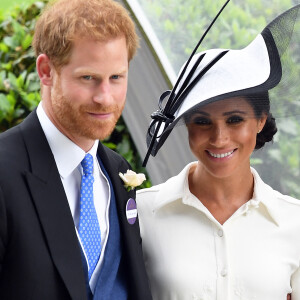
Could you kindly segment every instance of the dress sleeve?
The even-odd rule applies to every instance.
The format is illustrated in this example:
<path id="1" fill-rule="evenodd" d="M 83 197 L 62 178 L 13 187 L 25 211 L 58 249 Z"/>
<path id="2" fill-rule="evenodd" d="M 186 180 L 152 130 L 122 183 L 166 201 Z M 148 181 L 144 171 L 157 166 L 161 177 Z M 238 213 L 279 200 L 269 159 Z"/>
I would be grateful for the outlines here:
<path id="1" fill-rule="evenodd" d="M 292 300 L 300 300 L 300 266 L 294 273 L 291 278 L 292 294 Z"/>

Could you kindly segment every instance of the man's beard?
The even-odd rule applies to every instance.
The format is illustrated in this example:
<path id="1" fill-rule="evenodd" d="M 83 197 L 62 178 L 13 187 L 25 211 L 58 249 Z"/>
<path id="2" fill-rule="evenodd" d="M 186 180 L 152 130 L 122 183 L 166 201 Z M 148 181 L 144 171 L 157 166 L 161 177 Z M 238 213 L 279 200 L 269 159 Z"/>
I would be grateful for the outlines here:
<path id="1" fill-rule="evenodd" d="M 117 105 L 107 107 L 99 103 L 93 103 L 77 106 L 72 105 L 72 100 L 68 99 L 64 97 L 59 86 L 56 86 L 52 95 L 52 109 L 55 116 L 60 125 L 65 131 L 65 133 L 70 134 L 69 138 L 73 136 L 78 136 L 94 140 L 98 139 L 102 140 L 109 136 L 113 131 L 118 120 L 121 115 L 125 103 L 120 107 Z M 93 117 L 88 113 L 101 114 L 109 113 L 113 115 L 108 118 L 110 119 L 103 120 Z"/>

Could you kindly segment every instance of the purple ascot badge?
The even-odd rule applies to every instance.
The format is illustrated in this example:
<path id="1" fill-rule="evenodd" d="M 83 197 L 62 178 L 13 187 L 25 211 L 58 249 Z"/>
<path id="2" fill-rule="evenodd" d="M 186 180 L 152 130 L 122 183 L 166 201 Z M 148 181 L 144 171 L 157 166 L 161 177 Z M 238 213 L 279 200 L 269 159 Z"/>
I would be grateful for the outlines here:
<path id="1" fill-rule="evenodd" d="M 135 200 L 132 198 L 131 198 L 127 201 L 126 208 L 126 215 L 128 223 L 132 225 L 135 223 L 137 216 L 137 208 Z"/>

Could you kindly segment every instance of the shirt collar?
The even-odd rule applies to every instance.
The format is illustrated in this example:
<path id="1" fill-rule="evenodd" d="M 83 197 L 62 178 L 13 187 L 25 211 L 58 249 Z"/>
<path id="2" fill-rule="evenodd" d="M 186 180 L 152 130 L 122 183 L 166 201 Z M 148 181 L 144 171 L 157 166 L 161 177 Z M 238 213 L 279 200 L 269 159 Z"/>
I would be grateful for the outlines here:
<path id="1" fill-rule="evenodd" d="M 42 106 L 42 102 L 39 103 L 37 110 L 37 115 L 50 147 L 53 154 L 59 172 L 61 177 L 64 178 L 70 175 L 78 166 L 81 162 L 86 154 L 84 150 L 83 150 L 58 130 L 48 117 L 44 110 Z M 95 161 L 96 158 L 97 150 L 99 141 L 97 139 L 89 152 L 93 157 Z"/>
<path id="2" fill-rule="evenodd" d="M 154 211 L 158 210 L 164 206 L 173 202 L 179 200 L 185 203 L 185 199 L 189 193 L 188 177 L 190 168 L 198 162 L 192 162 L 185 167 L 177 176 L 171 178 L 164 183 L 158 186 L 159 190 L 154 201 Z M 254 178 L 254 189 L 253 198 L 246 203 L 246 209 L 258 208 L 260 204 L 264 205 L 271 220 L 278 226 L 280 221 L 280 207 L 278 207 L 278 202 L 273 200 L 275 200 L 276 195 L 277 192 L 273 190 L 270 186 L 264 183 L 254 168 L 250 168 Z"/>
<path id="3" fill-rule="evenodd" d="M 277 198 L 279 193 L 271 188 L 270 186 L 263 182 L 257 172 L 254 168 L 250 168 L 254 178 L 254 190 L 252 201 L 258 205 L 263 204 L 272 220 L 278 227 L 280 223 L 280 215 L 281 217 L 280 209 L 278 201 L 276 201 L 276 197 Z"/>
<path id="4" fill-rule="evenodd" d="M 157 194 L 154 204 L 154 210 L 157 210 L 170 203 L 174 201 L 183 199 L 185 195 L 185 191 L 188 187 L 188 177 L 189 171 L 192 166 L 196 164 L 197 163 L 193 162 L 189 164 L 176 176 L 172 177 L 166 181 L 166 182 L 159 186 L 160 188 L 158 193 Z"/>

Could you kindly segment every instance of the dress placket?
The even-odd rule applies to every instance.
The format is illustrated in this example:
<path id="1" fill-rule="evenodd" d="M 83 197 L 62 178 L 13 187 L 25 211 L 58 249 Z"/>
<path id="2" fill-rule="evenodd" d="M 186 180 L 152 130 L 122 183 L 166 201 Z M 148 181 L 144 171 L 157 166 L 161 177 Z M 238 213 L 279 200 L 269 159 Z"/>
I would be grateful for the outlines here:
<path id="1" fill-rule="evenodd" d="M 216 269 L 217 275 L 217 289 L 216 293 L 217 297 L 216 300 L 229 300 L 228 296 L 229 280 L 229 276 L 228 259 L 227 255 L 226 236 L 224 227 L 215 221 L 214 228 L 215 253 L 216 260 L 217 270 Z"/>

